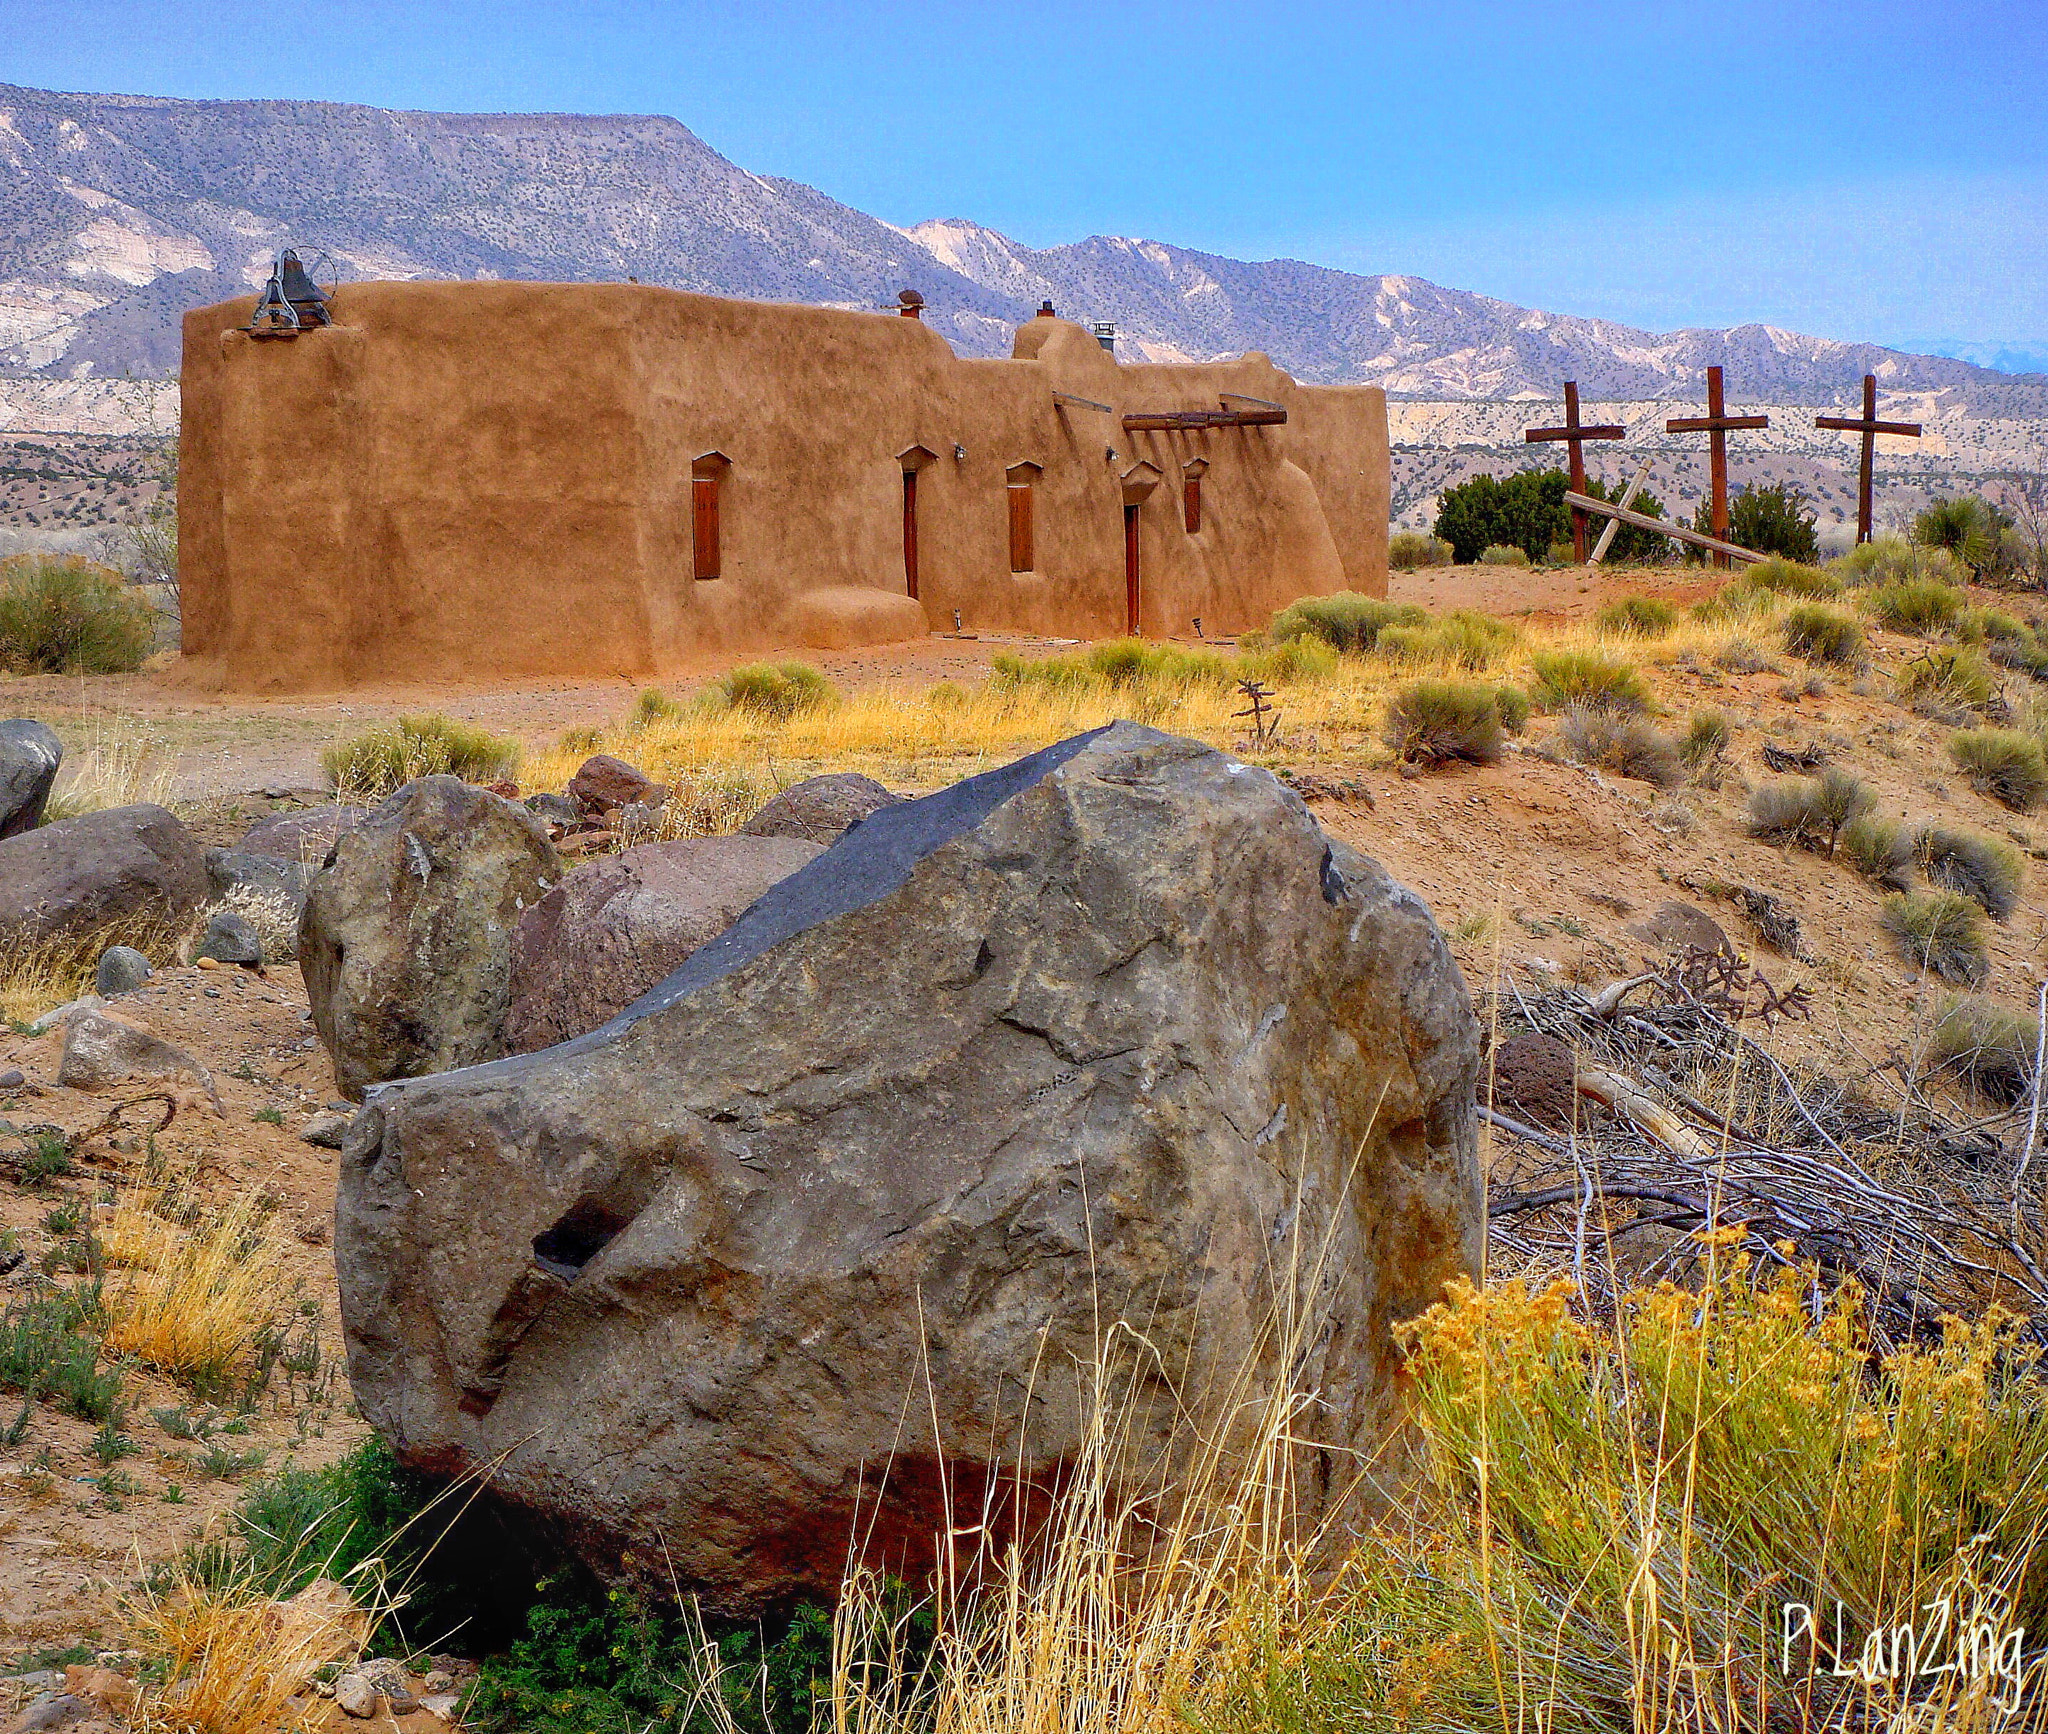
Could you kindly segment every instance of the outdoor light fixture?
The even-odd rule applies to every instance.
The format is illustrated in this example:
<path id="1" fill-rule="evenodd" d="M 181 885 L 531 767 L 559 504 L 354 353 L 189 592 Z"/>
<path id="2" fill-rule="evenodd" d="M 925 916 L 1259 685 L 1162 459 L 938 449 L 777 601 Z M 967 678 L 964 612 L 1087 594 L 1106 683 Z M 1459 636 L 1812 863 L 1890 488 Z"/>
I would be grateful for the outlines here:
<path id="1" fill-rule="evenodd" d="M 963 444 L 956 442 L 953 447 L 953 456 L 957 462 L 964 462 L 967 456 L 967 450 Z"/>

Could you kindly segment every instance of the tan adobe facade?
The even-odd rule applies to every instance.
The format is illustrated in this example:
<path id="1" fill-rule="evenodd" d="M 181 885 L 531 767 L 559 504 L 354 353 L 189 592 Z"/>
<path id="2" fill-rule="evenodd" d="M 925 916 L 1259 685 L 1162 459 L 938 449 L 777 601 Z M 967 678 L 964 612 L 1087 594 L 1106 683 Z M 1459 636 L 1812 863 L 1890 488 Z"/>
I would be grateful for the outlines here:
<path id="1" fill-rule="evenodd" d="M 1349 589 L 1384 595 L 1389 476 L 1384 395 L 1372 387 L 1301 387 L 1259 354 L 1217 364 L 1122 365 L 1082 326 L 1048 315 L 1023 325 L 1010 360 L 964 360 L 917 318 L 699 296 L 645 286 L 408 282 L 344 285 L 331 303 L 335 323 L 280 342 L 246 334 L 253 298 L 195 310 L 184 321 L 180 552 L 184 655 L 201 681 L 235 690 L 334 690 L 365 684 L 547 676 L 651 678 L 707 655 L 894 641 L 963 626 L 1083 638 L 1237 633 L 1299 596 Z"/>

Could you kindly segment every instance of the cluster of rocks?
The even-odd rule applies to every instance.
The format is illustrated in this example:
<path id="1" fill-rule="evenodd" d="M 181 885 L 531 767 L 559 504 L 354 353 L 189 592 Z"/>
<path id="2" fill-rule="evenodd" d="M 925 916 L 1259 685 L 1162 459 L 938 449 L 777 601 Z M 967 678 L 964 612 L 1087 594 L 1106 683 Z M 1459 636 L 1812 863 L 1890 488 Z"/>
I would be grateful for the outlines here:
<path id="1" fill-rule="evenodd" d="M 315 1016 L 347 1091 L 365 1097 L 342 1150 L 335 1246 L 353 1389 L 405 1462 L 486 1478 L 494 1496 L 607 1577 L 662 1592 L 681 1580 L 713 1611 L 746 1614 L 835 1587 L 856 1532 L 882 1568 L 916 1574 L 951 1501 L 988 1493 L 997 1527 L 1059 1482 L 1088 1449 L 1090 1394 L 1072 1372 L 1130 1352 L 1111 1397 L 1134 1456 L 1169 1477 L 1193 1434 L 1228 1440 L 1282 1390 L 1316 1393 L 1298 1415 L 1299 1484 L 1335 1505 L 1398 1417 L 1396 1327 L 1477 1262 L 1480 1228 L 1473 1097 L 1479 1045 L 1468 993 L 1427 909 L 1372 862 L 1330 838 L 1278 780 L 1194 743 L 1119 723 L 911 803 L 885 798 L 844 829 L 845 784 L 793 788 L 740 835 L 642 847 L 570 869 L 533 812 L 448 779 L 422 779 L 341 838 L 308 900 L 302 949 Z"/>

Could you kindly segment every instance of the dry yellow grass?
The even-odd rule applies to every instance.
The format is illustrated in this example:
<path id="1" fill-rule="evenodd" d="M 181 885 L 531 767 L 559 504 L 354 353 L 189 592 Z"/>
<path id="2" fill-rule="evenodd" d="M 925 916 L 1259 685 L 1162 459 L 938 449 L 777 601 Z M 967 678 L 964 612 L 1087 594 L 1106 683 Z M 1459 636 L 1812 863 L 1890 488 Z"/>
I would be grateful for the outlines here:
<path id="1" fill-rule="evenodd" d="M 82 741 L 67 741 L 65 759 L 49 803 L 48 819 L 52 821 L 98 810 L 144 803 L 168 805 L 175 780 L 176 756 L 160 735 L 137 719 L 111 715 L 94 717 Z"/>
<path id="2" fill-rule="evenodd" d="M 282 1255 L 266 1230 L 256 1194 L 246 1194 L 217 1214 L 189 1224 L 177 1221 L 162 1194 L 144 1194 L 117 1205 L 99 1236 L 109 1270 L 102 1289 L 102 1329 L 109 1350 L 132 1356 L 172 1376 L 205 1385 L 216 1384 L 244 1364 L 284 1304 Z"/>
<path id="3" fill-rule="evenodd" d="M 129 919 L 87 932 L 40 939 L 18 937 L 0 940 L 0 1021 L 21 1025 L 89 990 L 97 958 L 110 945 L 128 945 L 140 950 L 158 966 L 174 960 L 191 922 L 146 910 Z"/>
<path id="4" fill-rule="evenodd" d="M 130 1725 L 149 1734 L 254 1734 L 313 1727 L 329 1719 L 331 1708 L 309 1694 L 297 1708 L 293 1701 L 320 1667 L 357 1656 L 370 1623 L 367 1617 L 324 1617 L 299 1603 L 277 1603 L 243 1585 L 211 1585 L 185 1571 L 173 1570 L 167 1579 L 129 1601 L 126 1611 L 131 1642 L 161 1670 L 161 1680 L 145 1689 Z"/>

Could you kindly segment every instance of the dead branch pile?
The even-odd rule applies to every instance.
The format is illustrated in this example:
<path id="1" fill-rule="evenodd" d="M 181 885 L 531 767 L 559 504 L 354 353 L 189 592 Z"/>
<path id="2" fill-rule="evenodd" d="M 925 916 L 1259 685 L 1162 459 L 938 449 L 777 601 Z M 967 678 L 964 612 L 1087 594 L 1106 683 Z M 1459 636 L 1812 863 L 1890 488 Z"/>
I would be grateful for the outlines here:
<path id="1" fill-rule="evenodd" d="M 1481 1082 L 1481 1113 L 1504 1136 L 1492 1170 L 1490 1262 L 1494 1273 L 1568 1271 L 1591 1309 L 1608 1310 L 1621 1290 L 1666 1278 L 1689 1282 L 1705 1255 L 1702 1232 L 1732 1231 L 1760 1266 L 1814 1265 L 1828 1287 L 1852 1280 L 1863 1289 L 1876 1347 L 1937 1334 L 1943 1315 L 1974 1317 L 1995 1306 L 2029 1320 L 2034 1338 L 2048 1345 L 2048 1283 L 2040 1264 L 2048 1245 L 2036 1185 L 2023 1185 L 2030 1105 L 1973 1125 L 1956 1125 L 1934 1110 L 1901 1066 L 1897 1108 L 1887 1109 L 1838 1080 L 1783 1063 L 1742 1026 L 1805 1013 L 1801 989 L 1782 991 L 1726 961 L 1691 954 L 1593 995 L 1569 987 L 1527 994 L 1508 980 L 1490 1011 L 1502 1034 L 1531 1030 L 1567 1042 L 1578 1052 L 1579 1123 L 1568 1132 L 1547 1132 L 1517 1121 Z"/>

